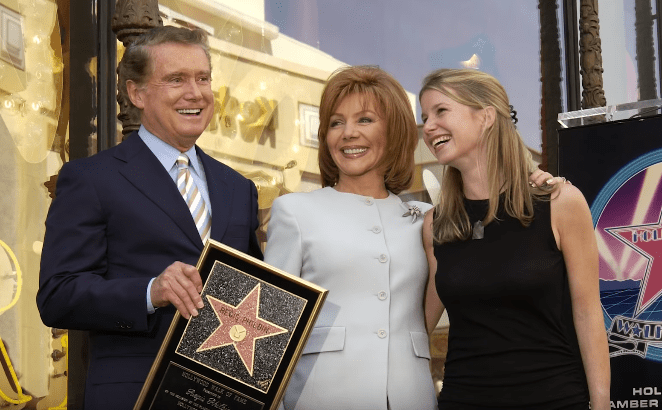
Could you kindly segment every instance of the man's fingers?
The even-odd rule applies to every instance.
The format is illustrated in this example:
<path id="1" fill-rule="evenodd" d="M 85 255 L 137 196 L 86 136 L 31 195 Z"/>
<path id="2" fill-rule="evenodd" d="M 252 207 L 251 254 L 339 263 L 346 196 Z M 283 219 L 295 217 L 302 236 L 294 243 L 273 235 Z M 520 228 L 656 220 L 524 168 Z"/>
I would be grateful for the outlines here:
<path id="1" fill-rule="evenodd" d="M 178 282 L 178 296 L 188 305 L 190 300 L 190 307 L 194 309 L 196 308 L 194 307 L 201 308 L 204 306 L 203 302 L 198 290 L 198 287 L 190 277 L 186 275 L 179 275 L 175 278 Z M 194 274 L 197 278 L 199 282 L 200 280 L 199 275 L 197 269 L 193 268 L 194 270 Z M 197 316 L 197 312 L 193 316 Z M 201 282 L 199 285 L 201 289 Z"/>
<path id="2" fill-rule="evenodd" d="M 198 294 L 202 291 L 202 281 L 197 268 L 191 265 L 182 264 L 182 270 L 185 275 L 189 278 L 195 287 Z"/>
<path id="3" fill-rule="evenodd" d="M 185 304 L 178 298 L 179 297 L 174 296 L 171 302 L 172 304 L 179 312 L 185 319 L 190 319 L 191 316 L 193 316 L 197 315 L 197 311 L 195 315 L 192 313 L 195 313 L 190 311 L 186 308 Z"/>
<path id="4" fill-rule="evenodd" d="M 175 287 L 174 289 L 170 289 L 170 293 L 168 295 L 169 302 L 177 309 L 184 318 L 188 319 L 193 316 L 194 317 L 198 315 L 198 312 L 190 298 L 188 294 L 183 288 L 179 287 Z"/>
<path id="5" fill-rule="evenodd" d="M 155 280 L 152 286 L 152 304 L 157 307 L 162 307 L 172 303 L 185 318 L 198 315 L 197 309 L 201 309 L 204 305 L 199 293 L 202 288 L 202 282 L 199 273 L 195 267 L 179 262 L 175 262 L 164 270 Z"/>

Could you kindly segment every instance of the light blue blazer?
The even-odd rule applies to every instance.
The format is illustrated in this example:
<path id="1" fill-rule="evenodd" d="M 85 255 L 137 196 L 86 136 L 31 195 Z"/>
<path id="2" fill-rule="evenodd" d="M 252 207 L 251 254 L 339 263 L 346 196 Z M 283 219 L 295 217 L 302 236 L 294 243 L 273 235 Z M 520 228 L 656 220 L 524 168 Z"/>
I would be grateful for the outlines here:
<path id="1" fill-rule="evenodd" d="M 283 401 L 285 409 L 345 410 L 354 409 L 387 410 L 387 403 L 391 410 L 436 409 L 436 399 L 429 368 L 430 353 L 424 318 L 423 301 L 428 274 L 428 267 L 421 240 L 422 214 L 414 223 L 411 216 L 402 216 L 409 210 L 408 205 L 417 205 L 423 214 L 432 206 L 418 202 L 404 203 L 392 192 L 386 200 L 339 192 L 328 187 L 309 193 L 292 193 L 276 199 L 272 207 L 265 258 L 267 263 L 326 288 L 330 292 L 291 380 Z"/>

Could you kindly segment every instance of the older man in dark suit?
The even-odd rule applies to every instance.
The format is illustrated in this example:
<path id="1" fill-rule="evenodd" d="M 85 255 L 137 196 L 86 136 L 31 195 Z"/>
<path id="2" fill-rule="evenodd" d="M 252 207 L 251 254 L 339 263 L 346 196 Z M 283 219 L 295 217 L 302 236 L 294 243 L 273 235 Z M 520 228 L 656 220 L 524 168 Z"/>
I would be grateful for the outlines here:
<path id="1" fill-rule="evenodd" d="M 37 302 L 43 322 L 48 326 L 90 331 L 90 361 L 86 386 L 85 409 L 132 409 L 176 309 L 186 318 L 197 315 L 201 304 L 202 281 L 195 265 L 207 236 L 259 258 L 263 257 L 255 233 L 258 226 L 256 185 L 228 167 L 205 154 L 195 143 L 212 118 L 214 97 L 211 88 L 211 67 L 206 35 L 200 31 L 161 26 L 147 33 L 126 50 L 120 76 L 132 103 L 141 111 L 141 128 L 117 146 L 90 157 L 65 164 L 60 171 L 56 195 L 47 217 Z"/>

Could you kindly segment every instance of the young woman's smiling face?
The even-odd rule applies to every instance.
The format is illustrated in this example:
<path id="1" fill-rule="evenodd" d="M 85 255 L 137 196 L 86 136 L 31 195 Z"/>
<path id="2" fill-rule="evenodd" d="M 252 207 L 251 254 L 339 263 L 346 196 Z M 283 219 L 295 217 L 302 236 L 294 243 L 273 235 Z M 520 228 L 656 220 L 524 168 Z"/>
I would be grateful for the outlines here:
<path id="1" fill-rule="evenodd" d="M 420 100 L 422 112 L 424 139 L 426 144 L 439 163 L 461 169 L 464 164 L 473 165 L 480 154 L 480 145 L 485 119 L 483 110 L 473 108 L 462 104 L 436 90 L 430 89 L 423 92 Z"/>
<path id="2" fill-rule="evenodd" d="M 327 144 L 333 160 L 339 171 L 338 183 L 340 184 L 350 178 L 377 178 L 383 182 L 383 178 L 385 171 L 381 165 L 387 142 L 386 131 L 386 123 L 372 97 L 358 94 L 351 94 L 343 99 L 331 116 L 327 133 Z"/>

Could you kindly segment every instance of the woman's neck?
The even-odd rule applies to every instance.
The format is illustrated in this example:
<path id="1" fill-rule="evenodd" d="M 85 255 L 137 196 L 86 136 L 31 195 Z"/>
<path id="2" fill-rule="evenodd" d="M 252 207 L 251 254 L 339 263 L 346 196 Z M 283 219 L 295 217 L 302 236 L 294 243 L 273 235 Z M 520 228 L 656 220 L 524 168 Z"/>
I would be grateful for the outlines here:
<path id="1" fill-rule="evenodd" d="M 478 200 L 488 199 L 490 194 L 489 189 L 488 166 L 487 155 L 484 147 L 476 147 L 473 151 L 463 157 L 458 159 L 451 165 L 459 171 L 462 177 L 463 189 L 463 194 L 467 199 Z"/>
<path id="2" fill-rule="evenodd" d="M 350 193 L 359 195 L 372 197 L 376 199 L 383 199 L 388 197 L 389 193 L 386 188 L 385 184 L 383 180 L 383 176 L 379 177 L 365 178 L 345 178 L 341 175 L 338 182 L 333 188 L 339 192 Z"/>
<path id="3" fill-rule="evenodd" d="M 463 184 L 463 191 L 464 195 L 467 199 L 480 200 L 489 198 L 489 184 L 487 176 L 486 167 L 474 167 L 474 168 L 462 170 L 461 172 Z"/>

